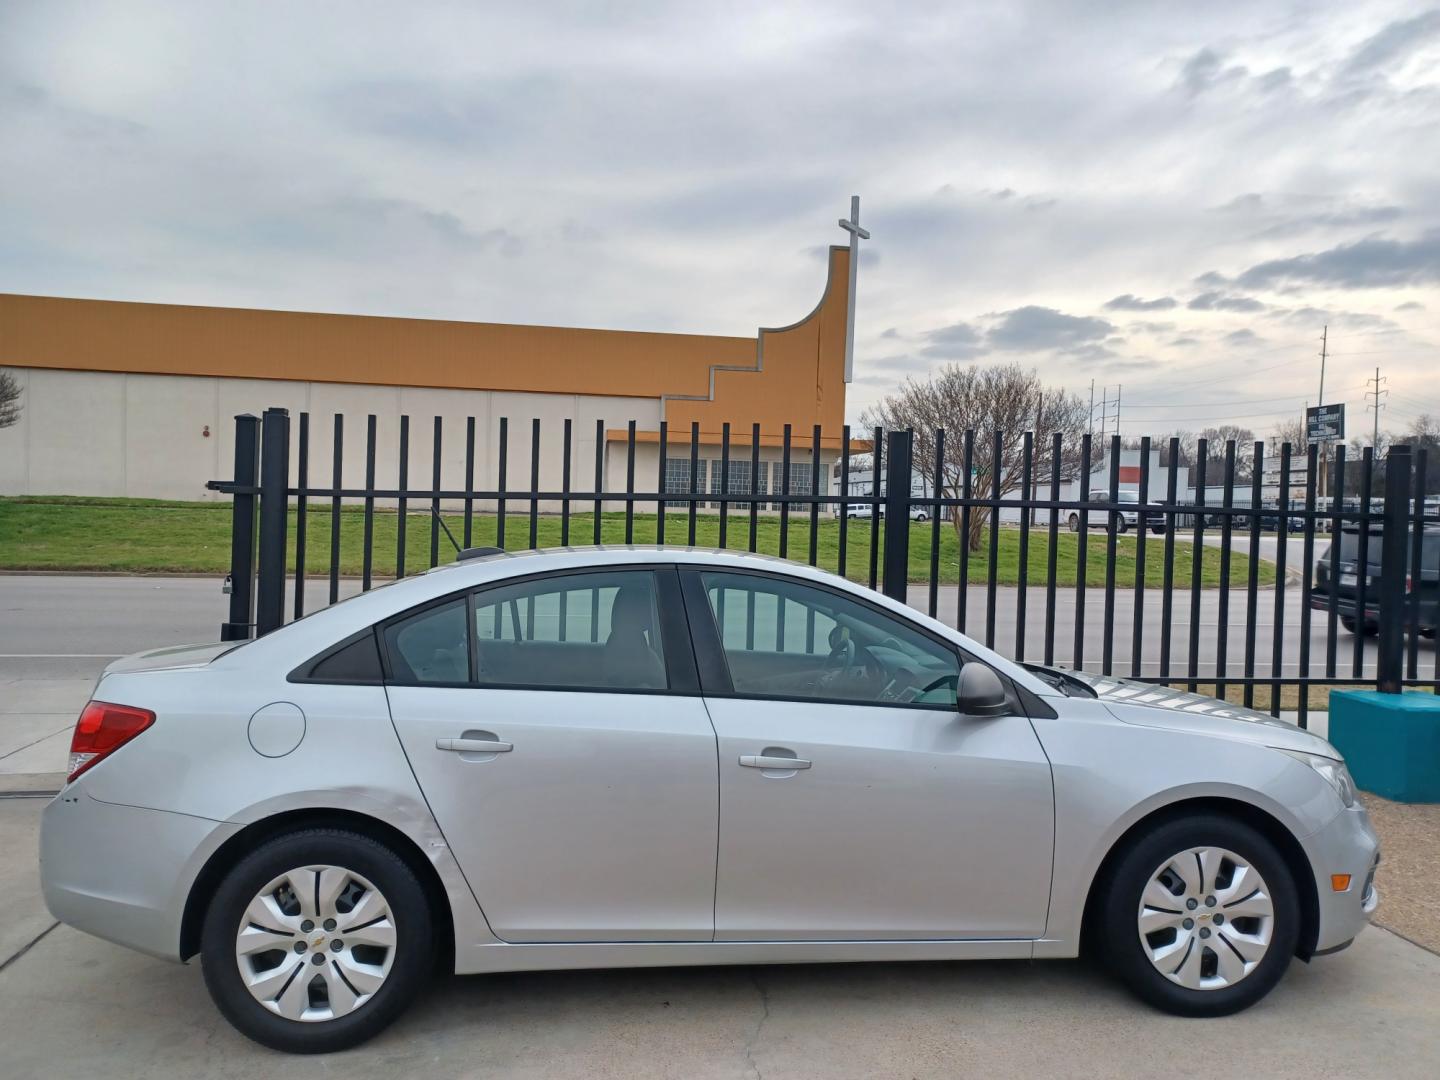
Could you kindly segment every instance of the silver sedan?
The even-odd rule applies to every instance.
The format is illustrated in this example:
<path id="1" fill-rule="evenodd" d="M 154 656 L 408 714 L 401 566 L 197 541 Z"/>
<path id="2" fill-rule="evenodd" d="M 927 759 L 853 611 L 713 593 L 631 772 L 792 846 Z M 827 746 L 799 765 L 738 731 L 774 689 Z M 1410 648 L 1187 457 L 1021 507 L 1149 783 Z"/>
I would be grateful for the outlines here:
<path id="1" fill-rule="evenodd" d="M 1175 1013 L 1213 1017 L 1249 1006 L 1273 987 L 1291 962 L 1344 948 L 1374 910 L 1378 843 L 1338 753 L 1325 740 L 1251 711 L 1149 685 L 1015 664 L 914 610 L 825 572 L 760 556 L 688 549 L 562 549 L 468 559 L 329 607 L 252 643 L 160 650 L 112 663 L 75 727 L 68 783 L 45 811 L 41 854 L 45 900 L 61 921 L 173 962 L 198 956 L 216 1005 L 242 1032 L 271 1047 L 307 1053 L 353 1046 L 395 1019 L 436 965 L 462 973 L 566 968 L 919 959 L 1074 958 L 1085 944 L 1143 999 Z"/>

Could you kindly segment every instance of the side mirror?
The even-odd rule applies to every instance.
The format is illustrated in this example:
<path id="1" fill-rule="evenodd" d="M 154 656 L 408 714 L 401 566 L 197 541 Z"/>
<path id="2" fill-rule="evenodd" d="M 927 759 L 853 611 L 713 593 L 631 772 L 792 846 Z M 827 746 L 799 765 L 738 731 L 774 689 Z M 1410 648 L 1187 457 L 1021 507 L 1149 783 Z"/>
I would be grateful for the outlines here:
<path id="1" fill-rule="evenodd" d="M 1011 711 L 1003 683 L 998 675 L 983 663 L 973 661 L 963 666 L 959 676 L 957 692 L 957 708 L 960 713 L 967 716 L 992 717 L 1008 715 Z"/>

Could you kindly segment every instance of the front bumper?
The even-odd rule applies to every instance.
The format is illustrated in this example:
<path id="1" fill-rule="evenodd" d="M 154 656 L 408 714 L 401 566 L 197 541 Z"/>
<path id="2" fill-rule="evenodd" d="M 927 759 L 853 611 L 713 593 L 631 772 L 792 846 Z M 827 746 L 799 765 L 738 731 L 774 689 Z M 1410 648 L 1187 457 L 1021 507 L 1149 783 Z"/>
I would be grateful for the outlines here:
<path id="1" fill-rule="evenodd" d="M 1339 813 L 1331 822 L 1304 841 L 1315 878 L 1318 899 L 1318 931 L 1314 949 L 1315 954 L 1336 950 L 1348 943 L 1367 925 L 1378 903 L 1378 894 L 1372 881 L 1380 856 L 1379 841 L 1363 807 L 1357 806 Z M 1344 892 L 1335 892 L 1330 878 L 1336 874 L 1350 874 L 1350 884 Z"/>
<path id="2" fill-rule="evenodd" d="M 62 790 L 43 812 L 40 839 L 41 882 L 45 901 L 54 918 L 86 932 L 164 959 L 179 960 L 181 925 L 188 893 L 206 859 L 241 826 L 182 814 L 102 802 L 83 793 L 83 780 Z"/>

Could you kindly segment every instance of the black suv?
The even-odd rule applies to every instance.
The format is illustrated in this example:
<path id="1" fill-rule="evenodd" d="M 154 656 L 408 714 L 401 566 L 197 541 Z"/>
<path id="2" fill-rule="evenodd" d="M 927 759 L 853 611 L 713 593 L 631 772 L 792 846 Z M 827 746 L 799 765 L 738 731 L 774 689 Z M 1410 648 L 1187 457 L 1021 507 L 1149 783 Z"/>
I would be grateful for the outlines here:
<path id="1" fill-rule="evenodd" d="M 1367 529 L 1364 610 L 1362 617 L 1357 612 L 1360 536 L 1359 525 L 1346 523 L 1339 533 L 1338 581 L 1331 580 L 1331 546 L 1327 546 L 1314 566 L 1311 607 L 1327 610 L 1332 591 L 1342 626 L 1353 633 L 1362 631 L 1368 635 L 1378 632 L 1383 526 L 1375 521 Z M 1419 601 L 1418 622 L 1421 635 L 1434 637 L 1440 618 L 1440 524 L 1428 524 L 1424 527 L 1419 581 L 1407 573 L 1407 593 Z M 1407 528 L 1406 559 L 1408 565 L 1413 549 L 1413 534 Z"/>

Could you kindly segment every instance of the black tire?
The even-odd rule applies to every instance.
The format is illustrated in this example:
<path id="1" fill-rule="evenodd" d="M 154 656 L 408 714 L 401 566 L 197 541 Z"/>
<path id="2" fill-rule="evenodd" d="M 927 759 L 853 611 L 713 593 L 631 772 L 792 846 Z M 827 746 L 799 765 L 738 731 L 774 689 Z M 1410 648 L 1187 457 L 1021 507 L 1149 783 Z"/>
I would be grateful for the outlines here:
<path id="1" fill-rule="evenodd" d="M 383 844 L 363 834 L 332 828 L 311 828 L 278 837 L 260 846 L 235 865 L 222 881 L 207 910 L 202 933 L 201 956 L 204 979 L 218 1010 L 243 1034 L 268 1048 L 293 1053 L 327 1053 L 351 1048 L 378 1034 L 399 1016 L 428 979 L 435 963 L 431 914 L 423 887 L 403 860 Z M 287 1019 L 258 1002 L 246 988 L 235 957 L 235 937 L 245 910 L 255 896 L 276 877 L 293 869 L 314 864 L 338 866 L 369 880 L 387 901 L 395 928 L 394 957 L 388 975 L 373 995 L 345 1016 L 312 1022 Z"/>
<path id="2" fill-rule="evenodd" d="M 1163 1011 L 1182 1016 L 1207 1017 L 1229 1015 L 1249 1007 L 1267 994 L 1283 976 L 1296 950 L 1300 926 L 1300 909 L 1296 886 L 1285 860 L 1265 836 L 1239 820 L 1216 814 L 1203 814 L 1166 821 L 1133 842 L 1120 856 L 1102 886 L 1096 921 L 1100 950 L 1113 972 L 1141 999 Z M 1152 964 L 1143 947 L 1137 925 L 1140 898 L 1155 869 L 1179 852 L 1205 846 L 1226 848 L 1251 863 L 1267 884 L 1273 906 L 1274 922 L 1269 949 L 1253 970 L 1230 986 L 1213 989 L 1190 989 L 1171 981 Z"/>
<path id="3" fill-rule="evenodd" d="M 1078 533 L 1079 529 L 1079 518 L 1077 514 L 1072 513 L 1069 517 L 1068 522 L 1069 531 L 1073 533 Z"/>
<path id="4" fill-rule="evenodd" d="M 1115 528 L 1116 534 L 1123 534 L 1127 532 L 1128 528 L 1128 523 L 1122 518 L 1118 518 Z"/>
<path id="5" fill-rule="evenodd" d="M 1379 630 L 1378 624 L 1366 621 L 1363 626 L 1353 617 L 1342 616 L 1340 620 L 1343 627 L 1352 634 L 1363 634 L 1363 636 L 1376 636 Z"/>

